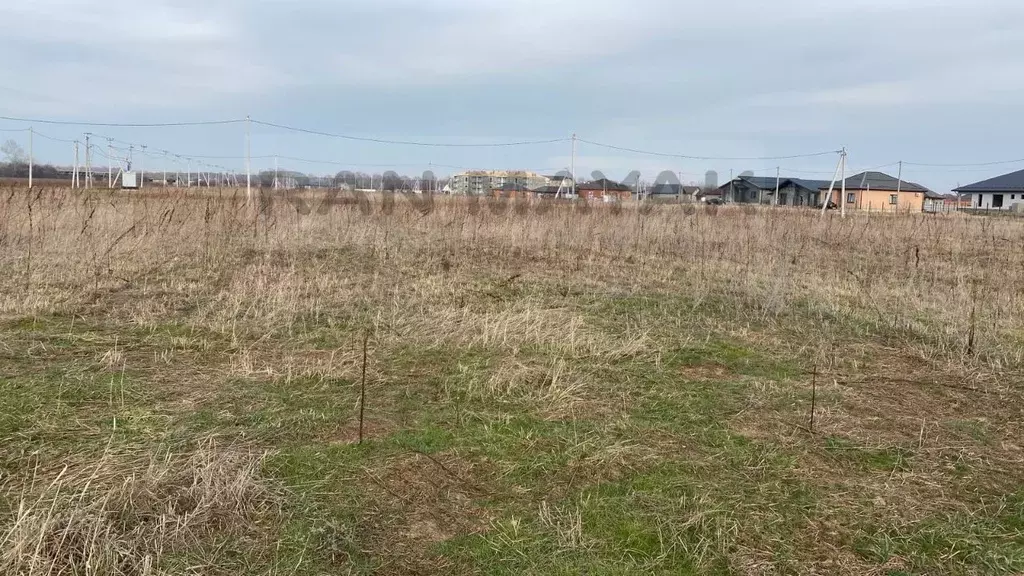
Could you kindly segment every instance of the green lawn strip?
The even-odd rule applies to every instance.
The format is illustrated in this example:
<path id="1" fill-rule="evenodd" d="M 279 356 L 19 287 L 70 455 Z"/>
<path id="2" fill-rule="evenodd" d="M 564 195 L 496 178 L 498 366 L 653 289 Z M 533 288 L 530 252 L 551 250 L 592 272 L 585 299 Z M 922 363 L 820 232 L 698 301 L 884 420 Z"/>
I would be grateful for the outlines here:
<path id="1" fill-rule="evenodd" d="M 972 513 L 962 511 L 936 515 L 914 522 L 869 523 L 860 525 L 854 543 L 855 550 L 867 559 L 883 564 L 894 558 L 899 558 L 910 566 L 915 573 L 970 574 L 1016 574 L 1024 570 L 1024 491 L 991 498 L 988 504 Z"/>

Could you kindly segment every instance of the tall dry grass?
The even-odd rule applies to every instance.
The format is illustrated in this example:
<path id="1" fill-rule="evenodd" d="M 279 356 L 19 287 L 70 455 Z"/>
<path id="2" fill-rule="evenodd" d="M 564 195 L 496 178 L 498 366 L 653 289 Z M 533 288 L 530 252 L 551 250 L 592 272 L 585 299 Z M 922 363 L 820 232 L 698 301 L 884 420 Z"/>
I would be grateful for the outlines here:
<path id="1" fill-rule="evenodd" d="M 17 489 L 5 482 L 3 499 L 15 504 L 0 533 L 0 573 L 14 576 L 73 575 L 92 576 L 153 576 L 166 573 L 160 568 L 166 556 L 197 552 L 197 545 L 213 535 L 260 539 L 259 522 L 272 517 L 279 501 L 276 494 L 258 477 L 262 456 L 236 447 L 219 447 L 210 439 L 190 454 L 164 453 L 133 458 L 108 453 L 95 462 L 67 464 L 54 474 L 38 470 Z M 263 550 L 266 542 L 251 543 L 254 553 Z"/>
<path id="2" fill-rule="evenodd" d="M 480 282 L 507 274 L 585 294 L 610 286 L 623 292 L 687 295 L 695 308 L 711 304 L 727 307 L 764 322 L 804 313 L 820 318 L 823 331 L 831 320 L 852 320 L 886 333 L 923 356 L 1002 369 L 1021 365 L 1024 300 L 1024 226 L 1016 219 L 960 216 L 855 214 L 845 219 L 803 210 L 707 210 L 665 205 L 646 210 L 541 205 L 524 212 L 507 205 L 500 214 L 485 204 L 474 207 L 459 199 L 439 198 L 426 216 L 399 196 L 391 214 L 384 214 L 379 196 L 368 207 L 349 202 L 325 207 L 315 194 L 300 203 L 266 195 L 247 206 L 242 191 L 193 189 L 136 193 L 9 189 L 0 198 L 0 314 L 7 317 L 72 312 L 83 306 L 103 305 L 107 313 L 141 323 L 182 320 L 222 332 L 250 331 L 262 335 L 289 330 L 299 322 L 329 321 L 340 313 L 373 310 L 377 320 L 419 338 L 471 342 L 521 338 L 524 330 L 563 349 L 590 345 L 572 319 L 531 310 L 528 302 L 497 317 L 467 314 L 463 306 L 437 304 L 436 296 L 449 296 L 453 305 L 468 292 L 489 297 Z M 364 273 L 333 273 L 338 265 L 353 266 Z M 804 335 L 811 340 L 827 336 L 821 331 Z"/>

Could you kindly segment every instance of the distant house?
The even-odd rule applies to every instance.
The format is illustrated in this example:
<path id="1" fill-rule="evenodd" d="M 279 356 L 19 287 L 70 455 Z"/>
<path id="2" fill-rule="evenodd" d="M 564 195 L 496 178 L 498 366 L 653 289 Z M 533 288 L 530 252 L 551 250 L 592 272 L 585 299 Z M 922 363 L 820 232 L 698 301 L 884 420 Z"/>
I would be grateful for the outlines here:
<path id="1" fill-rule="evenodd" d="M 780 182 L 778 206 L 801 206 L 818 207 L 821 203 L 820 199 L 823 195 L 822 190 L 826 193 L 832 181 L 792 178 L 788 178 Z M 774 189 L 770 194 L 774 197 Z"/>
<path id="2" fill-rule="evenodd" d="M 969 195 L 964 195 L 956 193 L 945 194 L 946 200 L 946 205 L 948 209 L 955 209 L 959 210 L 971 208 L 972 197 Z"/>
<path id="3" fill-rule="evenodd" d="M 562 195 L 567 195 L 572 188 L 555 185 L 545 185 L 532 189 L 532 193 L 537 196 L 552 197 L 556 196 L 561 192 Z"/>
<path id="4" fill-rule="evenodd" d="M 842 198 L 842 182 L 836 184 L 831 201 L 841 207 L 840 202 L 845 202 L 847 209 L 874 211 L 923 211 L 925 207 L 925 196 L 931 191 L 916 183 L 905 181 L 881 172 L 868 171 L 847 178 L 845 182 L 846 198 Z M 827 196 L 828 185 L 824 185 L 821 189 Z"/>
<path id="5" fill-rule="evenodd" d="M 1024 170 L 1018 171 L 958 188 L 953 191 L 970 199 L 969 207 L 973 209 L 988 210 L 1012 210 L 1016 204 L 1024 204 Z"/>
<path id="6" fill-rule="evenodd" d="M 725 201 L 737 203 L 769 203 L 771 196 L 775 192 L 778 179 L 774 177 L 740 176 L 725 184 L 718 189 L 721 193 Z"/>
<path id="7" fill-rule="evenodd" d="M 720 204 L 724 203 L 724 192 L 719 188 L 717 189 L 712 189 L 698 192 L 695 197 L 698 202 L 705 203 Z"/>
<path id="8" fill-rule="evenodd" d="M 665 198 L 670 197 L 677 198 L 680 196 L 683 186 L 679 184 L 665 183 L 657 183 L 649 187 L 647 191 L 648 196 L 653 197 Z"/>
<path id="9" fill-rule="evenodd" d="M 630 200 L 632 193 L 631 187 L 603 178 L 594 181 L 578 184 L 576 188 L 577 194 L 582 198 L 592 201 L 600 201 L 609 202 L 619 200 Z"/>
<path id="10" fill-rule="evenodd" d="M 647 194 L 650 199 L 657 200 L 673 200 L 685 202 L 693 202 L 702 189 L 698 186 L 688 186 L 679 184 L 665 183 L 659 183 L 653 185 L 647 190 Z"/>
<path id="11" fill-rule="evenodd" d="M 818 180 L 784 177 L 786 178 L 747 176 L 741 176 L 722 186 L 718 190 L 727 201 L 738 203 L 751 203 L 776 204 L 774 197 L 778 186 L 779 196 L 777 204 L 783 206 L 819 206 L 823 188 L 827 191 L 831 181 Z"/>
<path id="12" fill-rule="evenodd" d="M 513 199 L 528 198 L 533 196 L 533 191 L 528 187 L 522 184 L 510 182 L 492 190 L 492 196 L 495 198 L 508 198 Z"/>
<path id="13" fill-rule="evenodd" d="M 924 204 L 923 208 L 924 212 L 933 213 L 946 212 L 956 209 L 955 202 L 955 196 L 953 196 L 954 203 L 950 203 L 950 195 L 945 195 L 936 193 L 929 190 L 925 194 Z"/>

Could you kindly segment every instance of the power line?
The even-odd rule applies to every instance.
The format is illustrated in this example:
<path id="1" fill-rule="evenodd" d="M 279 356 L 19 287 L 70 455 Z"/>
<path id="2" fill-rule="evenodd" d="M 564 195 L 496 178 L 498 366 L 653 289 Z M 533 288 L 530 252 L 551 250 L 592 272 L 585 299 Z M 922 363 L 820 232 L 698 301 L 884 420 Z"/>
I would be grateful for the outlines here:
<path id="1" fill-rule="evenodd" d="M 568 138 L 498 143 L 478 143 L 474 144 L 458 143 L 433 143 L 412 141 L 392 140 L 379 138 L 363 137 L 331 133 L 283 125 L 255 120 L 251 122 L 255 124 L 290 131 L 326 137 L 356 141 L 382 144 L 427 147 L 472 148 L 484 148 L 507 147 L 538 145 L 566 142 Z"/>
<path id="2" fill-rule="evenodd" d="M 794 169 L 783 167 L 780 170 L 785 173 L 790 173 L 814 175 L 830 175 L 834 174 L 835 170 L 822 171 L 806 170 Z M 865 168 L 850 168 L 849 171 L 853 174 L 878 170 L 889 167 L 898 165 L 900 162 L 891 162 L 886 164 Z M 774 168 L 769 169 L 774 171 Z"/>
<path id="3" fill-rule="evenodd" d="M 182 122 L 150 123 L 117 123 L 53 120 L 0 116 L 0 120 L 4 120 L 34 124 L 41 124 L 71 126 L 105 127 L 120 128 L 147 128 L 180 127 L 222 125 L 242 123 L 246 121 L 242 119 Z"/>
<path id="4" fill-rule="evenodd" d="M 38 131 L 33 131 L 33 134 L 44 139 L 56 142 L 65 143 L 70 143 L 74 144 L 75 140 L 73 140 L 58 138 L 47 135 Z"/>
<path id="5" fill-rule="evenodd" d="M 1018 163 L 1024 162 L 1024 158 L 1020 159 L 990 162 L 976 163 L 952 164 L 936 164 L 912 162 L 902 162 L 906 166 L 935 167 L 957 168 L 978 167 L 983 167 Z"/>
<path id="6" fill-rule="evenodd" d="M 929 174 L 940 173 L 960 173 L 983 172 L 989 171 L 989 170 L 993 164 L 971 167 L 934 168 L 930 168 L 927 170 L 911 170 L 915 173 L 920 173 L 924 172 Z M 920 165 L 912 165 L 910 166 L 920 168 Z"/>
<path id="7" fill-rule="evenodd" d="M 277 155 L 263 155 L 261 156 L 253 156 L 252 159 L 275 159 L 306 163 L 311 164 L 317 164 L 344 167 L 346 166 L 373 167 L 414 167 L 423 165 L 423 163 L 402 163 L 380 164 L 362 164 L 347 162 L 319 160 L 315 160 L 289 156 Z"/>
<path id="8" fill-rule="evenodd" d="M 606 144 L 596 142 L 578 138 L 579 142 L 591 145 L 614 150 L 654 156 L 695 160 L 703 160 L 710 161 L 714 160 L 729 161 L 754 161 L 777 160 L 807 158 L 838 154 L 838 151 L 826 151 L 813 153 L 783 156 L 739 157 L 709 157 L 667 153 L 649 151 Z"/>

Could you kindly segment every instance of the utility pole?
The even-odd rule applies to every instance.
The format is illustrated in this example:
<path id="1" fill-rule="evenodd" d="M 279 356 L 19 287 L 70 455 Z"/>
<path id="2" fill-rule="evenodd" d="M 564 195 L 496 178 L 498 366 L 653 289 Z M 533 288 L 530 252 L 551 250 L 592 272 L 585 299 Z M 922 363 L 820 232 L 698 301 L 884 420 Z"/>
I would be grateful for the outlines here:
<path id="1" fill-rule="evenodd" d="M 191 159 L 187 157 L 187 188 L 191 188 Z"/>
<path id="2" fill-rule="evenodd" d="M 91 133 L 86 133 L 85 138 L 86 148 L 85 153 L 86 175 L 86 179 L 85 188 L 90 190 L 92 181 L 91 158 L 91 146 L 90 141 Z"/>
<path id="3" fill-rule="evenodd" d="M 108 138 L 108 154 L 107 152 L 108 160 L 108 190 L 113 188 L 112 161 L 113 155 L 112 142 L 112 138 Z"/>
<path id="4" fill-rule="evenodd" d="M 278 183 L 278 157 L 279 156 L 275 155 L 274 164 L 274 173 L 273 190 L 277 190 L 279 186 Z"/>
<path id="5" fill-rule="evenodd" d="M 899 207 L 899 201 L 901 192 L 902 184 L 902 175 L 903 161 L 900 161 L 899 164 L 898 173 L 897 196 L 897 203 L 895 209 L 898 213 Z"/>
<path id="6" fill-rule="evenodd" d="M 144 162 L 146 154 L 147 145 L 142 145 L 142 155 L 140 159 L 140 173 L 139 188 L 142 189 L 144 188 L 145 174 L 144 166 Z"/>
<path id="7" fill-rule="evenodd" d="M 842 155 L 838 163 L 827 194 L 822 203 L 821 215 L 824 216 L 828 208 L 829 203 L 831 202 L 836 182 L 842 168 L 843 159 Z M 840 154 L 845 154 L 845 149 L 842 153 Z"/>
<path id="8" fill-rule="evenodd" d="M 251 181 L 251 119 L 248 114 L 246 117 L 246 182 L 247 184 L 246 193 L 247 202 L 251 202 L 252 198 Z"/>
<path id="9" fill-rule="evenodd" d="M 774 201 L 774 205 L 777 206 L 779 205 L 780 191 L 780 186 L 781 180 L 780 174 L 781 168 L 777 166 L 777 177 L 775 194 Z"/>
<path id="10" fill-rule="evenodd" d="M 845 147 L 843 147 L 841 155 L 841 168 L 842 172 L 841 189 L 841 217 L 846 218 L 846 206 L 847 202 L 846 191 L 846 178 L 847 152 Z"/>
<path id="11" fill-rule="evenodd" d="M 166 165 L 168 152 L 164 150 L 163 153 L 164 160 L 163 161 L 163 188 L 167 188 L 167 170 Z"/>
<path id="12" fill-rule="evenodd" d="M 571 186 L 571 194 L 574 198 L 576 194 L 576 174 L 575 170 L 576 152 L 576 147 L 577 137 L 576 133 L 572 133 L 572 138 L 571 168 L 571 177 L 572 181 Z"/>
<path id="13" fill-rule="evenodd" d="M 74 144 L 74 161 L 72 179 L 72 188 L 74 189 L 78 188 L 79 178 L 78 172 L 79 162 L 79 141 L 75 139 Z"/>
<path id="14" fill-rule="evenodd" d="M 29 126 L 29 160 L 28 183 L 30 189 L 33 185 L 33 170 L 34 166 L 33 149 L 33 127 Z"/>

